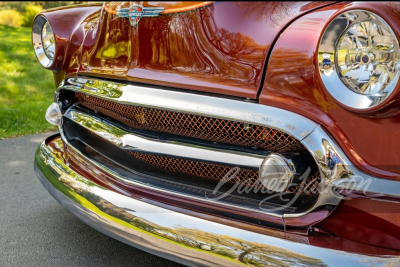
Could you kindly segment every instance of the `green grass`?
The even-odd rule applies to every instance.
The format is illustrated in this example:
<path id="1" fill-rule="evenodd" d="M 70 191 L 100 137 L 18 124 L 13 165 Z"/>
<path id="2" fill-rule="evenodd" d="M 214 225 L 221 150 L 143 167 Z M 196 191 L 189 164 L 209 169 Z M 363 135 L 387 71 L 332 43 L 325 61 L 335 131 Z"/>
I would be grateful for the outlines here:
<path id="1" fill-rule="evenodd" d="M 57 129 L 47 122 L 44 117 L 46 109 L 53 102 L 55 87 L 53 73 L 44 69 L 37 60 L 32 47 L 31 40 L 31 28 L 15 28 L 8 26 L 0 25 L 0 138 L 5 138 L 30 134 Z"/>

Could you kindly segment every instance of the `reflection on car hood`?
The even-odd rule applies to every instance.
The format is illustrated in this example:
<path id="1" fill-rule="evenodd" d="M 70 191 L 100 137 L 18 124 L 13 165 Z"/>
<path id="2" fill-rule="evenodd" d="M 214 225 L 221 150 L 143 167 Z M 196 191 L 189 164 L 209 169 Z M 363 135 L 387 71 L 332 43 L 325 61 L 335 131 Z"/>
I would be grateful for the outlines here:
<path id="1" fill-rule="evenodd" d="M 268 51 L 279 33 L 290 21 L 313 9 L 330 4 L 329 2 L 224 2 L 207 4 L 189 11 L 164 14 L 158 9 L 154 17 L 143 16 L 143 8 L 146 12 L 155 7 L 141 6 L 139 2 L 135 4 L 135 12 L 126 10 L 123 16 L 103 10 L 99 24 L 88 31 L 82 50 L 82 63 L 80 69 L 80 74 L 89 74 L 104 75 L 114 78 L 208 92 L 255 99 L 259 90 Z M 136 24 L 131 21 L 139 16 Z"/>

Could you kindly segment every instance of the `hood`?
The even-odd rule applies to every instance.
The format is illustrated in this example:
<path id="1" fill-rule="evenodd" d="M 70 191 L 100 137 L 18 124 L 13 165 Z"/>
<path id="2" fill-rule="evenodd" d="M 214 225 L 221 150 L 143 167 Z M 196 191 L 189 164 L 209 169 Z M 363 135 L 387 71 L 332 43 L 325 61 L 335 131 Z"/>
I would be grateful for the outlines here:
<path id="1" fill-rule="evenodd" d="M 327 2 L 172 2 L 165 3 L 154 2 L 105 2 L 99 22 L 87 32 L 82 48 L 80 74 L 101 76 L 137 82 L 246 98 L 256 99 L 260 88 L 268 53 L 277 37 L 290 22 L 305 13 L 331 3 Z"/>

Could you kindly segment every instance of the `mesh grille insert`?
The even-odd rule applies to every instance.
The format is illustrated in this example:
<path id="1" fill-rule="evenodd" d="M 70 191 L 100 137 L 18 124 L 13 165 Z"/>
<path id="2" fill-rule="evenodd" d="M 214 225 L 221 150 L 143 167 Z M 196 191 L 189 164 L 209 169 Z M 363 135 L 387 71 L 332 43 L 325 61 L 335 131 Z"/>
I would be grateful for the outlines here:
<path id="1" fill-rule="evenodd" d="M 134 152 L 128 152 L 134 157 L 146 163 L 156 167 L 187 174 L 220 181 L 231 171 L 231 167 L 215 164 L 179 159 Z M 256 189 L 260 189 L 264 186 L 258 181 L 258 171 L 254 170 L 241 168 L 236 174 L 236 178 L 228 181 L 235 184 L 236 180 L 239 184 L 248 188 Z M 320 181 L 320 176 L 318 171 L 311 175 L 303 182 L 297 185 L 289 187 L 288 191 L 295 193 L 299 192 L 306 195 L 318 194 L 318 192 Z M 233 170 L 230 174 L 235 173 Z"/>
<path id="2" fill-rule="evenodd" d="M 245 129 L 244 123 L 179 112 L 159 109 L 136 106 L 121 104 L 95 97 L 86 95 L 82 93 L 75 93 L 76 99 L 80 104 L 88 108 L 99 112 L 102 114 L 133 128 L 145 129 L 210 141 L 247 147 L 256 147 L 270 151 L 280 153 L 305 151 L 305 147 L 295 138 L 283 132 L 265 127 L 251 124 Z"/>

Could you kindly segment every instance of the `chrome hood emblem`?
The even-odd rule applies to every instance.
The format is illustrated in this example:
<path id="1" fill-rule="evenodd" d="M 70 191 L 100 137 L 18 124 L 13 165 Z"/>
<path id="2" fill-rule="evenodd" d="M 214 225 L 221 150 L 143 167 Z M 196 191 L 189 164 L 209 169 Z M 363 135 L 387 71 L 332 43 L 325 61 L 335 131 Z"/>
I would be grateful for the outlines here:
<path id="1" fill-rule="evenodd" d="M 164 7 L 144 7 L 141 5 L 134 3 L 136 4 L 132 4 L 129 8 L 120 8 L 116 10 L 116 15 L 119 17 L 125 18 L 129 18 L 129 19 L 131 26 L 136 26 L 139 22 L 142 17 L 156 17 L 160 14 L 159 13 L 164 11 Z"/>

